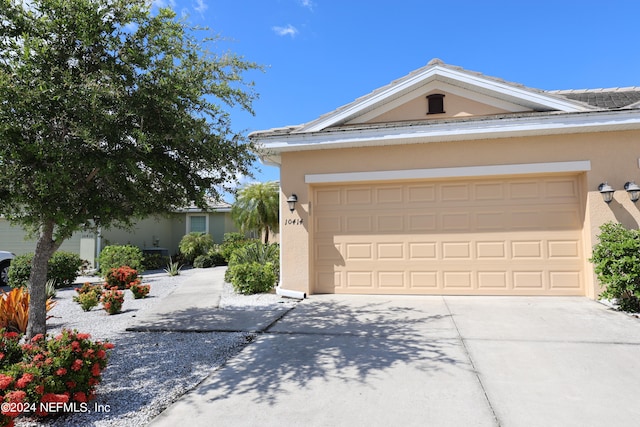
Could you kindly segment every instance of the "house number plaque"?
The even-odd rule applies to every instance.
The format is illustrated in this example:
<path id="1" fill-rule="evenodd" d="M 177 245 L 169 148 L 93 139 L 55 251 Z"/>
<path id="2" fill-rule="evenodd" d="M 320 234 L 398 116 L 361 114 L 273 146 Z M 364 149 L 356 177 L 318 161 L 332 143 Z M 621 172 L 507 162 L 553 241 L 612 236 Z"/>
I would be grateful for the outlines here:
<path id="1" fill-rule="evenodd" d="M 302 225 L 303 223 L 303 219 L 286 219 L 285 221 L 285 225 Z"/>

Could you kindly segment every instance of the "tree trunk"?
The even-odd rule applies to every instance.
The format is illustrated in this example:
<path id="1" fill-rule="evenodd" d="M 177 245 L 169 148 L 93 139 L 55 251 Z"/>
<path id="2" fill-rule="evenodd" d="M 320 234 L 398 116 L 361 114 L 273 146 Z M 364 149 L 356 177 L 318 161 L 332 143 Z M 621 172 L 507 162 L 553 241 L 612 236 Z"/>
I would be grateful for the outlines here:
<path id="1" fill-rule="evenodd" d="M 32 263 L 28 286 L 28 290 L 30 295 L 29 316 L 26 334 L 29 339 L 38 334 L 46 334 L 46 292 L 47 270 L 48 262 L 51 257 L 59 245 L 53 239 L 54 222 L 50 221 L 46 221 L 40 228 L 35 251 Z"/>

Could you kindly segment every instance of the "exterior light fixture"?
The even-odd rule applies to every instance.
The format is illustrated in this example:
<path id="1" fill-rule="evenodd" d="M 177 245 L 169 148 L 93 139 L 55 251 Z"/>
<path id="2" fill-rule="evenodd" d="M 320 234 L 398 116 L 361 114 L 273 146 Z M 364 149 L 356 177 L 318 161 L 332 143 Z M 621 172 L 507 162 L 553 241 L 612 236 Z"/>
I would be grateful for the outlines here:
<path id="1" fill-rule="evenodd" d="M 640 186 L 638 186 L 634 181 L 630 181 L 625 183 L 624 188 L 627 192 L 632 202 L 637 202 L 640 197 Z"/>
<path id="2" fill-rule="evenodd" d="M 296 194 L 292 194 L 287 200 L 290 212 L 292 212 L 295 210 L 295 206 L 298 200 Z"/>
<path id="3" fill-rule="evenodd" d="M 609 203 L 612 201 L 615 189 L 606 182 L 604 182 L 599 185 L 598 189 L 602 196 L 605 203 Z"/>

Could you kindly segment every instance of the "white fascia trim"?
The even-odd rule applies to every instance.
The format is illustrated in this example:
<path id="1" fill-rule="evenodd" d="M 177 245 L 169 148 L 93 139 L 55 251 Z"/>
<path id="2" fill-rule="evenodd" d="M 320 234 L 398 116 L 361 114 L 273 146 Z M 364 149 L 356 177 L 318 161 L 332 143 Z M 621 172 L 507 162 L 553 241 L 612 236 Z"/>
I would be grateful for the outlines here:
<path id="1" fill-rule="evenodd" d="M 440 91 L 467 98 L 477 102 L 485 104 L 511 112 L 516 112 L 531 111 L 531 107 L 525 107 L 512 102 L 506 101 L 477 92 L 470 89 L 466 89 L 443 82 L 432 81 L 415 90 L 401 96 L 387 103 L 349 121 L 345 124 L 363 124 L 402 105 L 407 102 L 424 95 L 434 90 Z M 426 108 L 426 99 L 425 101 L 425 110 Z"/>
<path id="2" fill-rule="evenodd" d="M 507 175 L 524 175 L 546 173 L 562 173 L 583 172 L 591 170 L 591 161 L 576 161 L 541 163 L 459 167 L 403 170 L 335 173 L 321 174 L 305 174 L 305 184 L 320 184 L 353 182 L 403 180 L 449 178 L 494 176 Z"/>
<path id="3" fill-rule="evenodd" d="M 571 115 L 556 115 L 482 120 L 456 123 L 452 122 L 445 123 L 392 127 L 376 127 L 309 134 L 299 133 L 261 139 L 259 142 L 273 154 L 281 152 L 401 144 L 470 140 L 532 136 L 640 129 L 640 111 L 636 110 L 623 113 L 617 112 L 590 113 Z"/>
<path id="4" fill-rule="evenodd" d="M 489 79 L 452 70 L 440 66 L 436 66 L 407 79 L 360 102 L 355 102 L 349 107 L 309 123 L 295 133 L 316 132 L 341 122 L 350 120 L 361 112 L 366 111 L 385 99 L 403 91 L 410 90 L 412 86 L 422 84 L 437 76 L 455 81 L 459 85 L 468 85 L 482 88 L 486 90 L 495 91 L 511 97 L 520 98 L 529 102 L 545 106 L 552 110 L 557 110 L 565 112 L 589 111 L 586 107 L 580 106 L 570 102 L 561 100 L 528 90 L 518 88 L 512 85 L 505 84 Z"/>

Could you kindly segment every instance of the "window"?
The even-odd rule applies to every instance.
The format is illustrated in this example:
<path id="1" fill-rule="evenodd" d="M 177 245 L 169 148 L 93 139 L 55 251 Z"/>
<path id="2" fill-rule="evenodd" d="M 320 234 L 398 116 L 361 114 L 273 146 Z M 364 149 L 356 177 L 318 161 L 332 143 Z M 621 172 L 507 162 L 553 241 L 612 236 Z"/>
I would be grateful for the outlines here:
<path id="1" fill-rule="evenodd" d="M 445 113 L 444 106 L 444 94 L 433 94 L 427 96 L 428 104 L 428 110 L 427 114 L 438 114 Z"/>
<path id="2" fill-rule="evenodd" d="M 208 232 L 208 223 L 207 219 L 208 219 L 206 215 L 187 215 L 187 233 L 194 232 Z"/>

